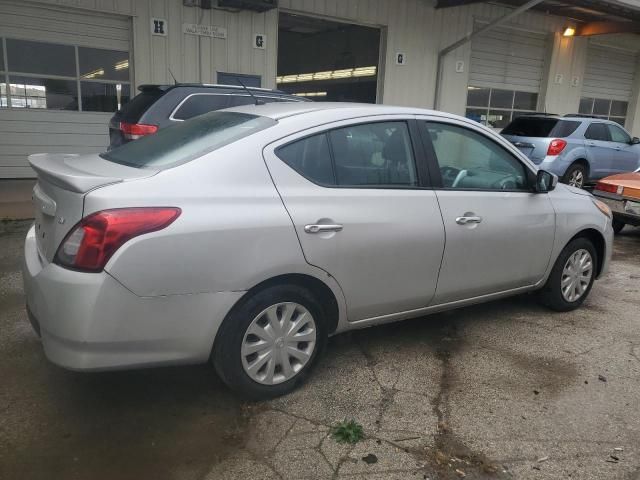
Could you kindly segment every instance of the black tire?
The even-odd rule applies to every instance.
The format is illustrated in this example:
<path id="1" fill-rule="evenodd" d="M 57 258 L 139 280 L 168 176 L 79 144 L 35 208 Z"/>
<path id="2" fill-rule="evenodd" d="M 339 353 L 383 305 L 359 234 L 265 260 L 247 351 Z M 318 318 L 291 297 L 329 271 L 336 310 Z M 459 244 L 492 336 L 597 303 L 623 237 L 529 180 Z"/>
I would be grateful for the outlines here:
<path id="1" fill-rule="evenodd" d="M 593 285 L 597 271 L 598 259 L 596 250 L 592 242 L 588 238 L 580 237 L 571 241 L 562 251 L 558 257 L 554 265 L 550 275 L 544 287 L 539 293 L 539 299 L 541 303 L 553 310 L 561 312 L 571 311 L 579 307 L 588 296 Z M 593 266 L 591 278 L 589 283 L 585 291 L 576 301 L 570 302 L 564 298 L 561 288 L 562 274 L 569 257 L 580 249 L 584 249 L 591 255 Z"/>
<path id="2" fill-rule="evenodd" d="M 562 178 L 562 183 L 570 185 L 572 184 L 572 177 L 577 174 L 581 175 L 582 179 L 582 184 L 577 188 L 582 188 L 586 185 L 588 180 L 587 171 L 586 167 L 582 164 L 578 163 L 573 163 L 567 170 Z"/>
<path id="3" fill-rule="evenodd" d="M 325 347 L 328 338 L 326 315 L 322 307 L 309 290 L 296 285 L 275 285 L 259 291 L 247 298 L 242 300 L 240 304 L 233 308 L 219 329 L 212 354 L 212 362 L 217 372 L 221 378 L 230 388 L 244 397 L 251 400 L 263 400 L 283 395 L 290 392 L 303 383 L 314 366 Z M 313 317 L 316 328 L 316 336 L 315 347 L 310 359 L 294 377 L 284 382 L 273 385 L 267 385 L 259 383 L 251 378 L 245 371 L 242 364 L 241 347 L 246 332 L 252 321 L 262 312 L 269 307 L 284 302 L 295 302 L 306 308 Z"/>
<path id="4" fill-rule="evenodd" d="M 615 234 L 617 234 L 621 232 L 625 226 L 626 224 L 623 222 L 619 220 L 614 218 L 612 224 L 613 229 Z"/>

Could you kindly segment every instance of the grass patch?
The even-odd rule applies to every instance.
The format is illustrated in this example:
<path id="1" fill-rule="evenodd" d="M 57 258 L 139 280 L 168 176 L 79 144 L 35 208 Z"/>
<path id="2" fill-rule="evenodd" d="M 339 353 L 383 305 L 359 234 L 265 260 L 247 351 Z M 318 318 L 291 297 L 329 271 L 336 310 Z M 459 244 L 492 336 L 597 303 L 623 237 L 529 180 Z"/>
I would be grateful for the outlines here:
<path id="1" fill-rule="evenodd" d="M 364 438 L 364 434 L 363 427 L 354 420 L 345 420 L 334 425 L 331 430 L 332 437 L 339 443 L 345 443 L 354 444 Z"/>

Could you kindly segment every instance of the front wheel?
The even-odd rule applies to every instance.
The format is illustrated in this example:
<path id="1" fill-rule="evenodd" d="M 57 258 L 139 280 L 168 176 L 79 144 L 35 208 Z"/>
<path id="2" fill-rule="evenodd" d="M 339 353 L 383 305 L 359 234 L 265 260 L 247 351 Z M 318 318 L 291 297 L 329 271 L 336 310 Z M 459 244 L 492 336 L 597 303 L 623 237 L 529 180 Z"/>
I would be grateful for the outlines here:
<path id="1" fill-rule="evenodd" d="M 583 188 L 587 181 L 587 172 L 585 166 L 581 164 L 577 163 L 570 166 L 563 177 L 562 182 L 571 186 L 578 188 Z"/>
<path id="2" fill-rule="evenodd" d="M 305 379 L 326 344 L 327 334 L 324 310 L 307 289 L 294 285 L 271 286 L 258 292 L 232 311 L 223 323 L 217 336 L 212 359 L 218 374 L 229 387 L 246 397 L 255 400 L 270 398 L 282 395 L 291 391 Z"/>
<path id="3" fill-rule="evenodd" d="M 592 287 L 596 275 L 597 253 L 591 241 L 586 238 L 578 238 L 571 241 L 561 252 L 544 287 L 540 292 L 540 299 L 543 304 L 556 311 L 569 311 L 578 308 L 587 297 Z"/>

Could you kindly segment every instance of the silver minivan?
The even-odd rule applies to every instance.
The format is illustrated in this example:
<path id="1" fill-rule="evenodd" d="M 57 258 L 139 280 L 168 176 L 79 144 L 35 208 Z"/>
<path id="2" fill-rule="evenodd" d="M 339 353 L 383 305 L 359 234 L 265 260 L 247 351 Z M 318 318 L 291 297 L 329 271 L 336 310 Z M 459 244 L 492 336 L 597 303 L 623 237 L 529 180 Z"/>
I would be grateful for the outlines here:
<path id="1" fill-rule="evenodd" d="M 611 210 L 587 192 L 557 183 L 557 177 L 539 169 L 508 141 L 479 124 L 457 116 L 419 109 L 359 104 L 283 103 L 247 106 L 205 114 L 99 155 L 40 154 L 29 159 L 39 178 L 33 194 L 37 218 L 25 241 L 24 282 L 29 316 L 51 362 L 75 370 L 98 370 L 211 361 L 227 384 L 250 398 L 263 398 L 287 393 L 309 373 L 330 334 L 413 317 L 536 290 L 545 304 L 561 312 L 579 307 L 589 293 L 595 279 L 606 272 L 612 246 Z"/>

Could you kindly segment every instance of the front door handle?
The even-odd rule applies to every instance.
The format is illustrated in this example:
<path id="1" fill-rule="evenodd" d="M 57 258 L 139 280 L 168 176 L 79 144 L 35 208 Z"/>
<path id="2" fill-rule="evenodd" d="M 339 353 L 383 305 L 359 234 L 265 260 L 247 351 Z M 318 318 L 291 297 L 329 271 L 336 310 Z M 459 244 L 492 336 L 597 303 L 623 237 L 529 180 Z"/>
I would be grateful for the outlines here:
<path id="1" fill-rule="evenodd" d="M 338 232 L 343 230 L 343 225 L 337 224 L 308 224 L 310 225 L 305 225 L 304 229 L 306 233 L 314 234 L 324 232 Z"/>
<path id="2" fill-rule="evenodd" d="M 461 217 L 457 217 L 456 219 L 456 223 L 461 225 L 465 225 L 473 223 L 479 224 L 482 220 L 482 217 L 478 216 L 463 216 Z"/>

